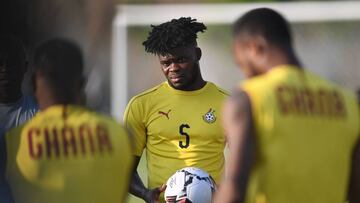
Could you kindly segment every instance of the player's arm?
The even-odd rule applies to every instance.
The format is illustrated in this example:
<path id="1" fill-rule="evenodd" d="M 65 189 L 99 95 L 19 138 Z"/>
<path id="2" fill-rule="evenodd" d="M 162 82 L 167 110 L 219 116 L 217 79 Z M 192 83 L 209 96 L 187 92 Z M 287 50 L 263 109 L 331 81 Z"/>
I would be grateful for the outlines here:
<path id="1" fill-rule="evenodd" d="M 137 168 L 144 148 L 146 144 L 146 128 L 143 122 L 144 114 L 141 103 L 137 102 L 133 99 L 132 99 L 126 109 L 124 116 L 124 121 L 126 128 L 132 132 L 134 145 L 134 165 L 132 178 L 130 182 L 130 188 L 129 192 L 134 195 L 144 200 L 148 203 L 154 203 L 158 202 L 159 198 L 159 194 L 165 190 L 164 186 L 160 186 L 157 188 L 150 190 L 145 187 L 137 171 Z"/>
<path id="2" fill-rule="evenodd" d="M 141 158 L 142 157 L 135 156 L 134 159 L 134 167 L 131 181 L 130 186 L 130 193 L 134 195 L 143 199 L 144 196 L 147 191 L 147 189 L 144 185 L 137 171 L 137 169 L 139 162 Z"/>
<path id="3" fill-rule="evenodd" d="M 251 107 L 249 98 L 245 92 L 236 92 L 226 103 L 223 112 L 223 125 L 225 129 L 229 146 L 229 160 L 227 164 L 227 173 L 221 184 L 214 201 L 216 203 L 222 203 L 243 202 L 245 197 L 247 185 L 251 167 L 254 162 L 255 152 L 255 138 L 253 130 L 253 125 Z"/>
<path id="4" fill-rule="evenodd" d="M 159 199 L 160 193 L 164 191 L 165 189 L 165 185 L 161 186 L 161 187 L 150 190 L 145 187 L 137 171 L 137 168 L 141 157 L 135 156 L 134 160 L 135 162 L 133 174 L 132 179 L 130 185 L 130 193 L 142 199 L 146 202 L 148 203 L 159 202 Z"/>

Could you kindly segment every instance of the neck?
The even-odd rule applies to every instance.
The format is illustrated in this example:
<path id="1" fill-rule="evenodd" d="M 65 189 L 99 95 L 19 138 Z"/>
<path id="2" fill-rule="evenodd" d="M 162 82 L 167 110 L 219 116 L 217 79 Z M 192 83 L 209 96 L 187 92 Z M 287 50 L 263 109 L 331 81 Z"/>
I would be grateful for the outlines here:
<path id="1" fill-rule="evenodd" d="M 277 66 L 286 64 L 295 66 L 301 68 L 301 63 L 298 59 L 296 55 L 293 50 L 289 48 L 289 49 L 285 51 L 278 49 L 275 50 L 270 52 L 270 55 L 268 56 L 267 63 L 266 71 L 267 71 Z"/>
<path id="2" fill-rule="evenodd" d="M 48 101 L 43 102 L 45 101 L 41 102 L 39 102 L 39 107 L 41 111 L 42 111 L 52 106 L 59 105 L 75 105 L 78 103 L 74 102 L 64 103 L 64 102 Z"/>
<path id="3" fill-rule="evenodd" d="M 41 99 L 38 101 L 39 109 L 42 111 L 54 105 L 62 105 L 52 100 L 43 100 Z"/>
<path id="4" fill-rule="evenodd" d="M 46 78 L 41 76 L 42 75 L 37 75 L 35 82 L 35 94 L 40 110 L 44 110 L 49 107 L 55 105 L 62 105 L 81 104 L 82 95 L 82 91 L 79 91 L 77 87 L 73 86 L 73 88 L 66 88 L 64 89 L 60 88 L 56 88 L 49 83 L 48 83 Z"/>
<path id="5" fill-rule="evenodd" d="M 197 63 L 195 64 L 196 68 L 194 70 L 194 75 L 195 75 L 194 79 L 187 88 L 184 88 L 185 91 L 193 91 L 198 90 L 202 88 L 206 85 L 206 83 L 202 77 L 201 70 L 200 72 L 200 67 L 199 63 Z"/>
<path id="6" fill-rule="evenodd" d="M 188 87 L 182 90 L 187 91 L 193 91 L 198 90 L 202 88 L 206 85 L 206 83 L 203 79 L 201 76 L 200 78 L 196 80 L 193 84 Z"/>
<path id="7" fill-rule="evenodd" d="M 63 99 L 58 99 L 50 94 L 52 93 L 46 94 L 47 93 L 42 93 L 42 95 L 38 96 L 38 104 L 41 111 L 42 109 L 42 111 L 52 106 L 57 105 L 75 105 L 80 103 L 81 102 L 76 99 L 75 98 L 70 100 L 71 99 L 61 100 Z"/>

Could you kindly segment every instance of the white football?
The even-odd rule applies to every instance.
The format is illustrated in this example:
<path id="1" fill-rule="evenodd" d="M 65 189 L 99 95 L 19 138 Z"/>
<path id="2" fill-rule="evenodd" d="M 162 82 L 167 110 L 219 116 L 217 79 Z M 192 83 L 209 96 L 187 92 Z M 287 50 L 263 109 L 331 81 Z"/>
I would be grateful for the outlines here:
<path id="1" fill-rule="evenodd" d="M 179 170 L 168 179 L 164 197 L 167 203 L 211 203 L 212 198 L 213 194 L 216 189 L 216 185 L 214 181 L 210 175 L 204 171 L 198 168 L 192 167 L 187 167 Z"/>

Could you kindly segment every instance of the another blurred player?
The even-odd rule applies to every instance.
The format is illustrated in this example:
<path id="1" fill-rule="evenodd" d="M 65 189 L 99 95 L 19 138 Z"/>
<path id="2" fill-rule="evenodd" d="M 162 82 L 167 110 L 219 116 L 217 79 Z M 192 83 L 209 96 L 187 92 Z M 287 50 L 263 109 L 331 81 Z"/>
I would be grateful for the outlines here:
<path id="1" fill-rule="evenodd" d="M 32 98 L 23 95 L 21 88 L 25 73 L 27 69 L 26 54 L 23 46 L 19 40 L 9 36 L 0 36 L 0 160 L 5 160 L 5 137 L 5 133 L 10 129 L 22 124 L 33 117 L 37 111 L 37 106 Z M 11 201 L 10 193 L 1 172 L 5 170 L 4 165 L 0 165 L 0 199 L 2 203 L 12 202 Z"/>
<path id="2" fill-rule="evenodd" d="M 261 8 L 249 12 L 235 22 L 234 29 L 235 43 L 234 47 L 236 59 L 244 73 L 248 78 L 226 104 L 224 111 L 224 126 L 228 134 L 230 152 L 229 165 L 229 172 L 220 187 L 220 191 L 216 198 L 215 203 L 243 202 L 245 197 L 246 202 L 291 203 L 340 203 L 346 200 L 352 161 L 352 156 L 360 135 L 358 106 L 356 95 L 302 68 L 296 56 L 292 46 L 292 39 L 288 24 L 281 15 L 271 9 Z M 355 153 L 350 196 L 351 202 L 359 202 L 359 153 Z"/>
<path id="3" fill-rule="evenodd" d="M 148 181 L 149 190 L 143 184 L 136 170 L 131 185 L 131 193 L 143 199 L 147 202 L 156 202 L 159 198 L 159 193 L 163 191 L 165 187 L 160 187 L 176 171 L 187 166 L 194 166 L 207 171 L 217 182 L 223 173 L 224 159 L 223 151 L 225 144 L 225 138 L 218 118 L 220 109 L 228 94 L 211 82 L 204 81 L 201 75 L 199 63 L 202 53 L 196 42 L 197 32 L 203 32 L 206 28 L 204 24 L 190 18 L 178 18 L 157 26 L 153 26 L 147 40 L 143 43 L 147 52 L 157 55 L 159 60 L 161 69 L 165 76 L 167 81 L 134 97 L 129 103 L 124 116 L 125 125 L 133 131 L 135 138 L 135 162 L 137 166 L 144 149 L 146 147 L 147 157 Z"/>
<path id="4" fill-rule="evenodd" d="M 55 39 L 44 43 L 36 51 L 34 60 L 35 72 L 35 92 L 41 111 L 31 120 L 24 125 L 11 131 L 6 135 L 7 161 L 7 178 L 11 187 L 14 198 L 18 203 L 56 203 L 123 202 L 127 194 L 129 180 L 131 176 L 132 164 L 132 158 L 129 138 L 124 129 L 111 118 L 97 114 L 79 105 L 81 98 L 84 79 L 83 75 L 83 63 L 81 51 L 77 46 L 67 40 Z"/>
<path id="5" fill-rule="evenodd" d="M 26 54 L 21 42 L 14 38 L 9 36 L 0 36 L 0 136 L 4 135 L 6 131 L 23 123 L 33 117 L 37 110 L 37 106 L 32 98 L 27 96 L 23 96 L 21 88 L 25 73 L 27 69 Z"/>

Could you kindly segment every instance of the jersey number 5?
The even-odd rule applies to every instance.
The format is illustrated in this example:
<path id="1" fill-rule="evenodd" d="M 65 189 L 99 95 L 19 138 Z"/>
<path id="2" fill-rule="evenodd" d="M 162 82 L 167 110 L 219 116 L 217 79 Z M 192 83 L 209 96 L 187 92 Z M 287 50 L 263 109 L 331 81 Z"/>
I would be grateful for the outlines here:
<path id="1" fill-rule="evenodd" d="M 182 148 L 188 148 L 189 146 L 190 141 L 190 137 L 185 131 L 184 133 L 184 128 L 189 128 L 191 127 L 187 124 L 183 124 L 181 125 L 180 125 L 179 129 L 179 133 L 183 136 L 185 136 L 185 144 L 183 141 L 179 141 L 179 147 Z"/>

